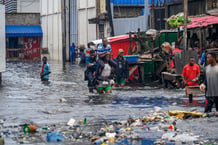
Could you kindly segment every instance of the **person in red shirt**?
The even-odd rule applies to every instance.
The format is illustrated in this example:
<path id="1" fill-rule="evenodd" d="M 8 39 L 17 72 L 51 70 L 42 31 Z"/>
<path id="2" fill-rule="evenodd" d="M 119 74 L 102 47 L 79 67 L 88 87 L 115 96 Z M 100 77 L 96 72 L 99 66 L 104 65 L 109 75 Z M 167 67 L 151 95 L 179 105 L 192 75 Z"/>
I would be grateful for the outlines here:
<path id="1" fill-rule="evenodd" d="M 188 64 L 184 67 L 182 75 L 181 75 L 183 79 L 185 86 L 199 86 L 198 79 L 199 81 L 200 73 L 200 69 L 198 65 L 196 64 L 195 63 L 195 59 L 192 57 L 190 57 L 189 60 L 189 64 Z"/>
<path id="2" fill-rule="evenodd" d="M 175 49 L 173 50 L 173 54 L 180 53 L 183 51 L 179 49 L 179 42 L 176 42 L 175 45 Z"/>
<path id="3" fill-rule="evenodd" d="M 179 49 L 179 42 L 176 42 L 175 44 L 175 48 L 173 51 L 171 45 L 167 42 L 166 42 L 162 44 L 162 47 L 163 51 L 167 53 L 168 54 L 170 55 L 168 56 L 173 56 L 174 55 L 182 52 L 183 51 Z M 169 67 L 169 69 L 171 69 L 175 68 L 175 66 L 174 62 L 172 58 L 170 58 L 168 63 Z"/>

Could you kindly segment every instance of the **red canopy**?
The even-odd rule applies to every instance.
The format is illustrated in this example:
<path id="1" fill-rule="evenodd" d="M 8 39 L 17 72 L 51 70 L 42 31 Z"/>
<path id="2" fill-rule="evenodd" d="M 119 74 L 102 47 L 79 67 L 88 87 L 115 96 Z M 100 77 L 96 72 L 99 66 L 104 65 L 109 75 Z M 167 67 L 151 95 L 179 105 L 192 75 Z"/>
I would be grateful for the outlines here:
<path id="1" fill-rule="evenodd" d="M 216 24 L 218 24 L 218 17 L 214 16 L 204 16 L 206 17 L 193 18 L 191 19 L 192 23 L 190 24 L 188 24 L 187 28 L 190 28 L 188 29 L 192 28 L 201 27 L 205 27 L 209 25 Z"/>
<path id="2" fill-rule="evenodd" d="M 130 46 L 129 35 L 123 35 L 121 36 L 113 37 L 108 40 L 110 40 L 110 44 L 112 48 L 112 58 L 117 57 L 118 53 L 119 48 L 120 49 L 123 49 L 124 51 L 124 55 L 127 55 L 128 50 Z M 132 47 L 136 46 L 135 45 L 134 41 L 132 44 Z"/>

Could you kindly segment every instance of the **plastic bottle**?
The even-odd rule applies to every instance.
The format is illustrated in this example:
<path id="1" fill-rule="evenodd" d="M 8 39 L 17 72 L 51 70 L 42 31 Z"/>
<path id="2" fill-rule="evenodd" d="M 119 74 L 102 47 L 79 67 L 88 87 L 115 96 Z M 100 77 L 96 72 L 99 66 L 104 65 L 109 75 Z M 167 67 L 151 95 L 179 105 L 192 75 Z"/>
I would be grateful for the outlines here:
<path id="1" fill-rule="evenodd" d="M 84 125 L 87 124 L 87 119 L 85 118 L 83 123 Z"/>
<path id="2" fill-rule="evenodd" d="M 48 128 L 48 126 L 43 126 L 42 128 L 43 130 L 47 130 Z"/>

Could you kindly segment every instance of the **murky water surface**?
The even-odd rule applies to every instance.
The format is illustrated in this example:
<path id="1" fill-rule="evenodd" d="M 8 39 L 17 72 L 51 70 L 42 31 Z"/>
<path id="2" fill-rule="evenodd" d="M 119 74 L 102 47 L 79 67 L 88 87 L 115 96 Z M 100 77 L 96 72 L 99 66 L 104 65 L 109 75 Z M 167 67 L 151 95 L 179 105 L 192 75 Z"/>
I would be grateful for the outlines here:
<path id="1" fill-rule="evenodd" d="M 196 109 L 203 112 L 204 96 L 194 97 L 193 104 L 189 106 L 188 99 L 184 94 L 185 94 L 184 90 L 167 90 L 159 88 L 145 87 L 138 90 L 129 88 L 121 90 L 114 90 L 111 96 L 107 96 L 103 98 L 88 96 L 87 82 L 84 82 L 83 72 L 85 68 L 80 68 L 79 66 L 68 64 L 64 67 L 59 62 L 50 62 L 51 69 L 52 73 L 48 84 L 43 84 L 39 79 L 40 68 L 38 63 L 7 63 L 7 72 L 3 73 L 3 83 L 0 89 L 0 119 L 5 119 L 4 127 L 18 126 L 22 124 L 31 122 L 38 125 L 51 124 L 65 124 L 71 118 L 78 120 L 86 118 L 93 121 L 100 120 L 106 120 L 110 121 L 117 120 L 125 120 L 130 116 L 137 118 L 142 117 L 147 112 L 151 110 L 156 106 L 162 107 L 164 112 L 170 109 L 184 109 L 189 110 Z M 68 101 L 63 103 L 59 101 L 62 97 Z M 12 144 L 14 142 L 8 138 L 8 144 Z M 189 127 L 192 125 L 188 124 L 184 127 Z M 194 132 L 199 133 L 196 128 Z M 214 134 L 211 138 L 217 137 Z M 150 140 L 144 140 L 144 142 L 149 141 Z"/>

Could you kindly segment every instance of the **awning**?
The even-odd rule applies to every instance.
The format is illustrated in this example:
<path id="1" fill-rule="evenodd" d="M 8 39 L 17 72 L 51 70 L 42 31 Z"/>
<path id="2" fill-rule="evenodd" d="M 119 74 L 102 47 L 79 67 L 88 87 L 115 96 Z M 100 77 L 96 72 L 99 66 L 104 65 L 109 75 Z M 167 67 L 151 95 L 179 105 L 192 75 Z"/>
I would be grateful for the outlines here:
<path id="1" fill-rule="evenodd" d="M 6 37 L 42 37 L 42 30 L 40 25 L 33 25 L 29 26 L 23 25 L 6 25 Z"/>
<path id="2" fill-rule="evenodd" d="M 218 24 L 218 17 L 214 16 L 204 16 L 206 17 L 193 18 L 191 19 L 192 23 L 187 26 L 189 29 L 191 28 L 204 27 L 215 24 Z"/>

